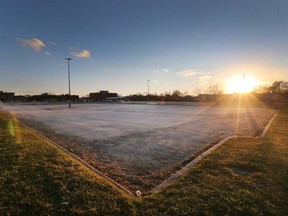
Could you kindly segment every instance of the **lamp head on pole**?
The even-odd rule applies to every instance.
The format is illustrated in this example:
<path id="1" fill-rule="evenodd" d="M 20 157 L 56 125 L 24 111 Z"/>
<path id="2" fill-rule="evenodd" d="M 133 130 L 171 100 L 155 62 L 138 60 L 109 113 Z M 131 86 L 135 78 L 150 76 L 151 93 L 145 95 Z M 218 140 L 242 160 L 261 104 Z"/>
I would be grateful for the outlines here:
<path id="1" fill-rule="evenodd" d="M 69 61 L 70 60 L 72 60 L 72 58 L 64 58 Z"/>

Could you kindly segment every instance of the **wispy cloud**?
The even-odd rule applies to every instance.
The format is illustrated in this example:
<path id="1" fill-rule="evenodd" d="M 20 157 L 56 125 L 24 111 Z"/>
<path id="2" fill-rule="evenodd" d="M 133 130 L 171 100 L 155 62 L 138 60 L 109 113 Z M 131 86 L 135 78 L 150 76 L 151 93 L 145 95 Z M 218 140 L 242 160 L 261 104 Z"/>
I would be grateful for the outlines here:
<path id="1" fill-rule="evenodd" d="M 41 52 L 41 49 L 45 47 L 46 47 L 46 46 L 42 40 L 36 38 L 28 39 L 16 38 L 16 40 L 22 44 L 24 46 L 32 49 L 36 52 Z"/>
<path id="2" fill-rule="evenodd" d="M 51 55 L 47 50 L 44 54 L 48 56 L 50 56 Z"/>
<path id="3" fill-rule="evenodd" d="M 211 75 L 202 75 L 197 78 L 197 83 L 202 84 L 206 84 L 209 82 L 207 81 L 213 78 L 213 76 Z"/>
<path id="4" fill-rule="evenodd" d="M 68 50 L 72 50 L 70 51 L 75 50 L 79 50 L 79 48 L 75 46 L 75 47 L 70 46 L 69 48 L 68 46 Z"/>
<path id="5" fill-rule="evenodd" d="M 208 83 L 209 79 L 212 79 L 214 76 L 209 72 L 200 72 L 192 69 L 188 69 L 183 71 L 177 72 L 178 75 L 185 78 L 192 78 L 193 76 L 193 80 L 197 83 L 203 85 Z"/>
<path id="6" fill-rule="evenodd" d="M 49 44 L 54 46 L 58 45 L 54 42 L 50 41 Z"/>
<path id="7" fill-rule="evenodd" d="M 167 68 L 161 68 L 163 69 L 158 69 L 153 71 L 153 73 L 168 73 L 169 71 L 169 69 Z"/>
<path id="8" fill-rule="evenodd" d="M 223 82 L 225 82 L 229 79 L 227 78 L 217 78 L 218 81 Z"/>
<path id="9" fill-rule="evenodd" d="M 75 52 L 70 52 L 71 55 L 73 55 L 78 58 L 90 58 L 91 55 L 89 51 L 87 50 L 81 50 L 83 51 Z"/>
<path id="10" fill-rule="evenodd" d="M 199 72 L 192 69 L 187 69 L 189 70 L 186 70 L 178 72 L 177 73 L 179 76 L 187 78 L 185 77 L 193 77 L 199 75 L 197 76 L 202 75 L 200 76 L 204 75 L 208 76 L 210 75 L 211 77 L 211 73 L 209 72 Z"/>

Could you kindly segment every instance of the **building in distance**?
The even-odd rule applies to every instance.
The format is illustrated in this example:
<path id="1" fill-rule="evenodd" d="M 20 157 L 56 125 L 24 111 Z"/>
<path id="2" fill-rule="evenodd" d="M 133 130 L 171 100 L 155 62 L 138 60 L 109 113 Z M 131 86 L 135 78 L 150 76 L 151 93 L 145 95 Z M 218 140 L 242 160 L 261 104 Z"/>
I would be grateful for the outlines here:
<path id="1" fill-rule="evenodd" d="M 102 91 L 91 93 L 90 93 L 89 97 L 90 101 L 94 101 L 109 102 L 115 102 L 119 101 L 119 98 L 117 93 L 111 93 L 108 91 L 100 90 Z"/>
<path id="2" fill-rule="evenodd" d="M 15 93 L 10 92 L 6 92 L 0 91 L 0 101 L 5 102 L 9 101 L 13 101 L 14 99 L 14 97 Z"/>

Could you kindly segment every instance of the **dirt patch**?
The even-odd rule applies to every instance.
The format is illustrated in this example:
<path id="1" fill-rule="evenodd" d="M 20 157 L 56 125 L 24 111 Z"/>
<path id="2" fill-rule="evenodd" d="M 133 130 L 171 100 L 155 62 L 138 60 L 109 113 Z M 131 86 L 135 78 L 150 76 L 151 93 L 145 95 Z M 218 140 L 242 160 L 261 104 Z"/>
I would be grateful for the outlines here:
<path id="1" fill-rule="evenodd" d="M 243 176 L 252 174 L 253 172 L 246 170 L 235 167 L 229 167 L 230 170 L 234 173 L 239 174 L 237 175 L 242 175 Z"/>

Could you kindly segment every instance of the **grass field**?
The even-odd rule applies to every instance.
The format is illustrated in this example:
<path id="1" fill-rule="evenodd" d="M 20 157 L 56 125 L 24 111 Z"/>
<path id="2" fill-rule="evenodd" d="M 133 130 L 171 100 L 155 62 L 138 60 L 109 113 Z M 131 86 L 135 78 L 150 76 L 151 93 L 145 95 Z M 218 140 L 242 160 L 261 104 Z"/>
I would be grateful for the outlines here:
<path id="1" fill-rule="evenodd" d="M 142 198 L 136 198 L 125 194 L 106 181 L 97 176 L 76 161 L 60 151 L 52 144 L 44 140 L 21 126 L 10 116 L 0 110 L 0 215 L 217 215 L 288 215 L 288 205 L 288 109 L 281 109 L 265 138 L 236 138 L 229 141 L 213 152 L 189 172 L 160 193 Z"/>
<path id="2" fill-rule="evenodd" d="M 93 174 L 82 165 L 63 153 L 53 145 L 43 140 L 26 129 L 19 126 L 16 121 L 6 114 L 0 113 L 0 134 L 1 138 L 0 143 L 1 152 L 0 157 L 0 215 L 103 215 L 132 215 L 132 210 L 131 199 L 117 190 L 110 184 Z"/>

